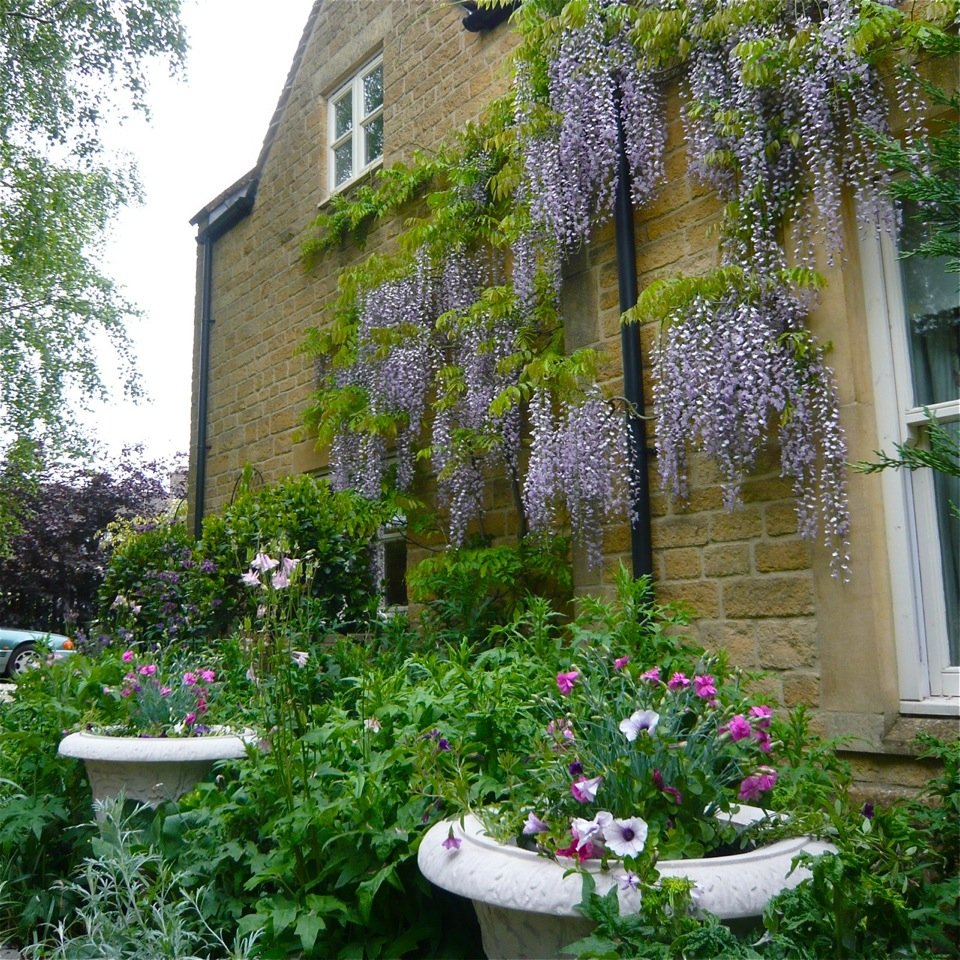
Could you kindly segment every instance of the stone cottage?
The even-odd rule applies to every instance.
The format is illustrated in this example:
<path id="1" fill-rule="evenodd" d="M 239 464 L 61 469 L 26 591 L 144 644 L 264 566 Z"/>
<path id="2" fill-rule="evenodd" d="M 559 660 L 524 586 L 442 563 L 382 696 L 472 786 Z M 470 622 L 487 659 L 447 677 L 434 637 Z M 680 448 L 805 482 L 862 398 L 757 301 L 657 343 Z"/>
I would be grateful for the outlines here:
<path id="1" fill-rule="evenodd" d="M 317 0 L 312 10 L 254 169 L 196 214 L 198 254 L 189 499 L 193 521 L 226 505 L 242 468 L 250 463 L 268 481 L 300 472 L 324 473 L 327 454 L 297 432 L 316 379 L 311 359 L 298 351 L 307 329 L 321 323 L 335 297 L 340 270 L 393 243 L 400 224 L 391 220 L 373 230 L 363 251 L 348 243 L 305 271 L 300 245 L 331 196 L 368 180 L 372 172 L 439 145 L 473 120 L 510 84 L 507 60 L 517 41 L 504 10 L 477 10 L 474 4 L 409 0 Z M 960 648 L 958 642 L 957 524 L 947 522 L 946 491 L 931 473 L 850 474 L 852 580 L 845 584 L 831 578 L 827 553 L 798 536 L 792 491 L 774 459 L 748 479 L 740 509 L 723 510 L 718 473 L 707 460 L 695 459 L 689 501 L 676 504 L 661 492 L 651 472 L 650 543 L 658 599 L 687 601 L 697 614 L 694 628 L 705 646 L 726 648 L 734 664 L 768 671 L 769 696 L 784 706 L 807 705 L 826 735 L 847 737 L 860 779 L 875 789 L 920 787 L 928 773 L 915 759 L 914 735 L 921 729 L 952 736 L 960 702 Z M 830 342 L 851 460 L 920 436 L 927 406 L 948 424 L 960 419 L 956 325 L 930 338 L 917 333 L 919 315 L 956 305 L 939 263 L 898 259 L 894 242 L 887 237 L 861 236 L 850 218 L 842 264 L 824 270 L 829 281 L 811 320 L 814 331 Z M 718 201 L 687 175 L 677 96 L 668 95 L 667 188 L 633 218 L 638 287 L 679 271 L 692 273 L 715 266 Z M 610 359 L 605 386 L 622 393 L 620 307 L 614 229 L 609 225 L 564 266 L 563 312 L 567 347 L 594 346 Z M 600 570 L 577 561 L 575 588 L 581 592 L 609 588 L 613 567 L 631 556 L 630 528 L 608 530 Z M 494 498 L 488 530 L 508 534 L 507 513 Z M 643 327 L 638 334 L 642 357 L 648 357 L 653 331 Z M 416 545 L 410 545 L 407 562 L 417 562 Z"/>

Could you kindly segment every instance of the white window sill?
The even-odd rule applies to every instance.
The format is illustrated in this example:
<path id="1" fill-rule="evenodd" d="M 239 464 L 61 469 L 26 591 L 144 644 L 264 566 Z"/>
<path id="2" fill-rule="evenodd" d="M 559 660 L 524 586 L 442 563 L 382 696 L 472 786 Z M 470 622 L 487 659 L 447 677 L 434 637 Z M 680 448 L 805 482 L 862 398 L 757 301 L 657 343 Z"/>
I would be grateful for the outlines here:
<path id="1" fill-rule="evenodd" d="M 900 700 L 900 714 L 907 716 L 923 716 L 960 718 L 960 698 L 952 697 L 938 697 L 918 701 L 906 700 Z"/>

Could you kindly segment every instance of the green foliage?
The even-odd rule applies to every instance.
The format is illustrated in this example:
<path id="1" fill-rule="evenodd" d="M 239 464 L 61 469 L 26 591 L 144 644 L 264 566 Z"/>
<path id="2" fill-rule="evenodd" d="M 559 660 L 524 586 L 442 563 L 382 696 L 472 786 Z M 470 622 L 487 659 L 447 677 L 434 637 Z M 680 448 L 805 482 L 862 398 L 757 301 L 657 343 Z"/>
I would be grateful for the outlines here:
<path id="1" fill-rule="evenodd" d="M 819 858 L 800 857 L 812 873 L 811 879 L 773 899 L 764 915 L 771 940 L 763 955 L 784 958 L 856 957 L 870 960 L 896 956 L 956 956 L 960 950 L 960 876 L 958 870 L 960 839 L 960 740 L 947 744 L 926 737 L 927 755 L 944 765 L 920 798 L 875 811 L 869 805 L 859 814 L 837 809 L 836 854 L 828 853 Z"/>
<path id="2" fill-rule="evenodd" d="M 879 472 L 888 469 L 904 469 L 912 471 L 923 468 L 929 468 L 951 477 L 960 477 L 960 445 L 951 431 L 950 425 L 943 426 L 927 407 L 923 409 L 930 420 L 925 430 L 928 443 L 927 448 L 912 444 L 895 444 L 896 456 L 891 456 L 882 451 L 874 451 L 879 460 L 873 462 L 863 461 L 853 464 L 854 469 L 867 474 Z M 960 505 L 951 503 L 951 513 L 960 520 Z"/>
<path id="3" fill-rule="evenodd" d="M 48 925 L 53 946 L 38 942 L 25 950 L 23 956 L 37 960 L 141 960 L 146 957 L 167 957 L 182 960 L 209 960 L 214 956 L 237 960 L 254 956 L 253 947 L 259 935 L 255 932 L 238 940 L 235 950 L 204 922 L 200 902 L 205 892 L 193 893 L 183 890 L 179 880 L 155 848 L 144 844 L 133 814 L 124 816 L 122 798 L 100 807 L 101 821 L 78 879 L 62 882 L 59 886 L 69 898 L 77 901 L 77 931 L 61 919 Z"/>
<path id="4" fill-rule="evenodd" d="M 333 625 L 366 620 L 377 603 L 371 575 L 369 545 L 383 520 L 385 509 L 350 492 L 333 493 L 326 482 L 300 475 L 255 490 L 246 484 L 221 517 L 206 517 L 201 541 L 195 542 L 182 523 L 171 521 L 136 521 L 111 528 L 111 554 L 99 599 L 99 619 L 91 636 L 132 638 L 148 644 L 178 642 L 194 646 L 224 634 L 257 608 L 257 596 L 239 582 L 251 559 L 267 545 L 282 545 L 287 557 L 312 556 L 311 590 L 296 612 L 301 626 L 322 632 Z"/>
<path id="5" fill-rule="evenodd" d="M 186 46 L 180 19 L 180 0 L 136 0 L 118 5 L 105 0 L 52 5 L 41 0 L 0 0 L 0 267 L 0 345 L 0 427 L 6 436 L 37 438 L 42 432 L 49 442 L 62 443 L 71 436 L 71 396 L 91 397 L 103 391 L 96 358 L 101 338 L 113 345 L 131 388 L 135 385 L 123 323 L 134 311 L 103 274 L 98 260 L 108 222 L 117 209 L 138 196 L 138 187 L 131 171 L 107 166 L 97 135 L 107 116 L 131 109 L 144 111 L 149 61 L 166 61 L 173 72 L 181 66 Z"/>
<path id="6" fill-rule="evenodd" d="M 525 540 L 516 546 L 470 547 L 447 551 L 423 561 L 408 572 L 408 588 L 411 600 L 424 606 L 420 619 L 428 633 L 438 639 L 458 643 L 462 638 L 472 644 L 478 644 L 487 637 L 492 627 L 511 620 L 520 602 L 529 594 L 562 598 L 569 594 L 570 576 L 566 560 L 568 543 L 562 539 L 539 545 Z"/>
<path id="7" fill-rule="evenodd" d="M 0 941 L 13 937 L 27 943 L 35 927 L 45 921 L 69 914 L 74 899 L 69 891 L 56 888 L 56 881 L 69 879 L 89 851 L 91 798 L 81 762 L 58 758 L 57 748 L 64 731 L 80 723 L 102 698 L 102 686 L 120 679 L 116 669 L 79 655 L 24 674 L 9 703 L 0 703 L 0 880 L 6 887 L 6 898 L 0 898 Z"/>

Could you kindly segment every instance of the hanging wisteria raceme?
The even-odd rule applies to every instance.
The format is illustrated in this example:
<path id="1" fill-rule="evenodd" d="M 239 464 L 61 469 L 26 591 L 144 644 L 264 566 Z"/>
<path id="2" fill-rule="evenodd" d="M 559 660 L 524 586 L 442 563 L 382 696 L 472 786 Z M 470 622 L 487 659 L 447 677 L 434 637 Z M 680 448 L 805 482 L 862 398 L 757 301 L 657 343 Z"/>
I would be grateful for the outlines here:
<path id="1" fill-rule="evenodd" d="M 624 418 L 615 413 L 611 404 L 595 388 L 582 401 L 562 403 L 558 416 L 554 415 L 549 397 L 541 391 L 536 392 L 530 402 L 531 445 L 529 462 L 523 489 L 524 508 L 531 532 L 545 533 L 557 530 L 565 513 L 574 538 L 586 548 L 588 563 L 596 569 L 602 561 L 603 524 L 628 517 L 633 502 Z"/>
<path id="2" fill-rule="evenodd" d="M 876 71 L 856 51 L 851 39 L 858 22 L 859 4 L 849 0 L 826 0 L 812 8 L 785 4 L 779 17 L 731 19 L 729 28 L 719 36 L 704 27 L 728 3 L 714 4 L 697 0 L 689 5 L 695 32 L 701 34 L 691 53 L 688 74 L 690 97 L 684 113 L 691 170 L 726 199 L 739 202 L 735 228 L 724 235 L 725 262 L 750 265 L 763 274 L 780 269 L 785 261 L 780 232 L 787 218 L 794 227 L 794 263 L 813 267 L 818 247 L 832 258 L 843 246 L 842 190 L 847 185 L 853 190 L 862 222 L 874 223 L 889 217 L 886 195 L 888 175 L 870 144 L 870 135 L 887 131 L 886 99 Z"/>
<path id="3" fill-rule="evenodd" d="M 687 496 L 687 449 L 692 442 L 718 463 L 722 476 L 725 507 L 737 505 L 745 476 L 753 469 L 771 431 L 780 433 L 782 476 L 793 479 L 801 535 L 813 538 L 820 523 L 832 552 L 834 575 L 845 575 L 848 563 L 846 541 L 849 525 L 844 464 L 846 456 L 835 387 L 820 350 L 801 332 L 806 309 L 786 289 L 771 290 L 756 302 L 750 302 L 740 293 L 731 292 L 724 299 L 709 301 L 700 297 L 669 319 L 669 328 L 654 355 L 658 466 L 663 485 L 679 498 Z"/>
<path id="4" fill-rule="evenodd" d="M 516 314 L 508 313 L 495 317 L 489 312 L 468 309 L 476 302 L 480 286 L 498 272 L 497 263 L 491 263 L 485 273 L 476 261 L 455 253 L 447 261 L 444 272 L 445 284 L 451 287 L 444 306 L 456 316 L 448 316 L 444 328 L 450 362 L 459 374 L 454 396 L 443 396 L 436 409 L 432 442 L 432 461 L 438 475 L 438 493 L 441 504 L 447 507 L 450 543 L 461 545 L 469 522 L 481 516 L 484 478 L 482 464 L 503 466 L 512 477 L 517 477 L 522 414 L 517 404 L 496 415 L 490 409 L 498 396 L 519 381 L 519 366 L 505 362 L 516 349 Z M 466 434 L 482 443 L 482 456 L 471 442 L 455 442 L 455 437 Z"/>
<path id="5" fill-rule="evenodd" d="M 529 202 L 532 219 L 564 251 L 573 251 L 588 239 L 592 226 L 611 217 L 618 172 L 618 111 L 623 118 L 626 153 L 631 170 L 633 201 L 639 205 L 648 199 L 662 174 L 665 127 L 660 91 L 651 74 L 638 69 L 636 54 L 625 36 L 619 35 L 608 42 L 603 9 L 610 4 L 590 4 L 583 26 L 563 29 L 556 55 L 549 63 L 549 107 L 560 119 L 556 125 L 524 139 L 522 144 L 524 180 L 518 198 Z M 516 75 L 515 94 L 517 121 L 521 129 L 531 123 L 533 94 L 524 70 Z"/>

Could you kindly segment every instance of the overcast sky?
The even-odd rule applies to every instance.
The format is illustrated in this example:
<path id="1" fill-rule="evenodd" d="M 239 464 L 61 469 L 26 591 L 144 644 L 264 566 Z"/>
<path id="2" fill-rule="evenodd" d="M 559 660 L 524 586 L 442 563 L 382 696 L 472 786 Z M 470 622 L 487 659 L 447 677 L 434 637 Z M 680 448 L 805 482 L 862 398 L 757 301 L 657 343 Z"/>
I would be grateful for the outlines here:
<path id="1" fill-rule="evenodd" d="M 121 401 L 98 407 L 87 421 L 113 454 L 128 444 L 143 443 L 151 455 L 166 456 L 188 451 L 196 247 L 195 230 L 188 221 L 202 207 L 254 166 L 313 0 L 185 0 L 184 19 L 189 33 L 190 47 L 186 79 L 175 82 L 158 70 L 148 96 L 153 118 L 149 124 L 137 119 L 105 137 L 111 146 L 129 151 L 136 159 L 146 196 L 145 206 L 124 211 L 114 225 L 107 251 L 106 271 L 145 314 L 129 327 L 147 397 L 135 407 Z M 112 363 L 104 365 L 108 380 Z"/>

